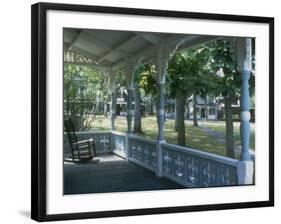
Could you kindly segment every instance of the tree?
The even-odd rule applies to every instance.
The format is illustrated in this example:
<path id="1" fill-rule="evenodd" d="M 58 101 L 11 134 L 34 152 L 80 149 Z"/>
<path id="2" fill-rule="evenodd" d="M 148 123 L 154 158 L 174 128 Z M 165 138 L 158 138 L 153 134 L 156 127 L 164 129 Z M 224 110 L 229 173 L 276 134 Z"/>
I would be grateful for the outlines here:
<path id="1" fill-rule="evenodd" d="M 167 87 L 169 95 L 176 98 L 176 121 L 178 136 L 178 144 L 185 146 L 185 131 L 184 114 L 186 102 L 187 97 L 193 95 L 193 102 L 194 106 L 193 112 L 194 122 L 194 126 L 198 126 L 197 120 L 196 107 L 196 96 L 202 94 L 206 94 L 208 85 L 208 80 L 206 76 L 206 66 L 209 52 L 207 47 L 203 45 L 195 48 L 189 49 L 183 53 L 179 53 L 175 54 L 173 58 L 169 61 L 168 68 L 168 78 Z"/>
<path id="2" fill-rule="evenodd" d="M 225 115 L 226 137 L 226 153 L 228 157 L 234 158 L 235 156 L 233 134 L 232 104 L 233 101 L 237 99 L 240 95 L 241 83 L 241 78 L 237 68 L 237 65 L 234 52 L 229 41 L 218 40 L 214 42 L 210 45 L 212 50 L 211 54 L 213 59 L 211 65 L 214 74 L 217 74 L 213 78 L 214 89 L 217 95 L 223 96 L 223 101 L 225 105 Z M 250 96 L 254 96 L 255 82 L 255 41 L 253 38 L 253 49 L 252 66 L 253 68 L 250 74 L 249 84 L 250 90 Z"/>
<path id="3" fill-rule="evenodd" d="M 238 71 L 233 49 L 231 47 L 231 43 L 228 41 L 220 40 L 213 42 L 210 46 L 212 57 L 211 68 L 214 75 L 212 77 L 212 82 L 214 86 L 213 90 L 217 96 L 222 96 L 225 107 L 225 113 L 226 135 L 226 148 L 228 157 L 235 158 L 234 142 L 233 135 L 233 118 L 232 103 L 237 100 L 240 93 L 241 84 L 241 80 L 240 75 Z M 250 89 L 254 89 L 254 77 L 253 72 L 250 78 Z"/>
<path id="4" fill-rule="evenodd" d="M 96 110 L 98 103 L 108 96 L 107 92 L 108 80 L 107 76 L 101 75 L 98 71 L 88 67 L 84 67 L 68 64 L 64 64 L 64 106 L 65 116 L 70 116 L 74 124 L 76 131 L 81 131 L 90 129 L 92 127 L 89 119 L 89 115 Z"/>
<path id="5" fill-rule="evenodd" d="M 143 91 L 146 98 L 150 100 L 151 106 L 151 114 L 153 114 L 153 105 L 158 105 L 159 101 L 159 87 L 157 83 L 157 74 L 155 69 L 155 65 L 149 64 L 147 65 L 150 68 L 146 70 L 148 71 L 143 73 L 142 73 L 139 85 Z M 156 114 L 157 120 L 158 126 L 159 124 L 159 118 L 158 114 L 159 110 L 156 110 Z"/>
<path id="6" fill-rule="evenodd" d="M 114 89 L 110 90 L 113 91 L 110 95 L 111 105 L 111 110 L 115 110 L 116 112 L 117 106 L 117 96 L 119 92 L 123 92 L 124 88 L 125 90 L 126 83 L 126 79 L 124 73 L 120 71 L 120 72 L 117 73 L 115 77 Z M 116 113 L 113 115 L 115 120 L 116 117 Z M 112 82 L 111 84 L 113 84 Z"/>
<path id="7" fill-rule="evenodd" d="M 135 102 L 134 109 L 134 133 L 142 133 L 141 120 L 142 113 L 142 109 L 141 102 L 149 100 L 153 101 L 153 97 L 150 97 L 156 94 L 153 89 L 154 83 L 153 74 L 155 73 L 154 68 L 153 66 L 149 64 L 144 64 L 146 65 L 140 65 L 136 71 L 135 70 L 134 79 L 134 104 Z"/>
<path id="8" fill-rule="evenodd" d="M 133 90 L 134 98 L 134 133 L 142 133 L 141 118 L 141 94 L 139 82 L 141 78 L 141 73 L 146 70 L 144 66 L 140 66 L 135 72 L 134 77 L 134 92 Z"/>
<path id="9" fill-rule="evenodd" d="M 193 94 L 193 125 L 194 127 L 198 127 L 199 125 L 198 126 L 197 113 L 197 96 L 195 92 Z"/>
<path id="10" fill-rule="evenodd" d="M 199 96 L 203 98 L 206 98 L 210 91 L 210 84 L 211 86 L 210 80 L 209 69 L 210 51 L 209 47 L 206 45 L 201 45 L 195 49 L 191 49 L 189 55 L 188 60 L 192 61 L 191 62 L 190 75 L 189 83 L 190 82 L 192 86 L 193 100 L 193 125 L 194 127 L 198 127 L 197 115 L 197 97 Z"/>
<path id="11" fill-rule="evenodd" d="M 184 54 L 180 53 L 177 53 L 169 60 L 168 65 L 168 69 L 166 86 L 166 90 L 168 97 L 175 98 L 176 104 L 176 115 L 175 119 L 177 134 L 177 139 L 178 145 L 185 146 L 185 135 L 184 112 L 186 101 L 187 96 L 190 95 L 190 87 L 188 81 L 188 74 L 189 62 L 186 58 Z"/>

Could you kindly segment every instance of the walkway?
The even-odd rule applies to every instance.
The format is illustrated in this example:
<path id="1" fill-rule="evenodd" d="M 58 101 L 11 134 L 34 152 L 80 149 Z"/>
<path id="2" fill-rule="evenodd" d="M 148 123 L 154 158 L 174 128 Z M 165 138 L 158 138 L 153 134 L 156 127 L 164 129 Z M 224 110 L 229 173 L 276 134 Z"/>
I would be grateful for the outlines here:
<path id="1" fill-rule="evenodd" d="M 207 126 L 203 124 L 199 126 L 203 131 L 211 137 L 215 139 L 220 142 L 220 143 L 225 144 L 225 135 L 214 130 L 207 127 Z M 234 149 L 236 154 L 240 155 L 241 153 L 241 146 L 235 146 Z M 254 151 L 250 149 L 250 153 L 252 160 L 255 160 L 255 153 Z"/>
<path id="2" fill-rule="evenodd" d="M 211 137 L 214 138 L 221 143 L 223 143 L 224 145 L 225 141 L 225 135 L 214 130 L 209 128 L 203 124 L 203 125 L 198 126 L 206 133 Z"/>
<path id="3" fill-rule="evenodd" d="M 95 193 L 118 192 L 134 191 L 157 190 L 179 189 L 184 187 L 165 178 L 159 178 L 155 176 L 155 173 L 129 162 L 115 155 L 111 154 L 110 155 L 100 156 L 92 161 L 85 163 L 76 164 L 69 162 L 64 162 L 64 194 L 74 194 Z"/>

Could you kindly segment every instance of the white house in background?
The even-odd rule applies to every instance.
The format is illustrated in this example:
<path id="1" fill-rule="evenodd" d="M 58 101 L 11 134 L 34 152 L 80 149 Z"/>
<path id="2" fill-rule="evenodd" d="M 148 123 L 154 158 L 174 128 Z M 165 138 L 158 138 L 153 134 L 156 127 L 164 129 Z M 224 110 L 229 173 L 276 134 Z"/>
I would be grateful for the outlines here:
<path id="1" fill-rule="evenodd" d="M 223 97 L 209 97 L 208 95 L 206 99 L 199 96 L 196 96 L 196 100 L 197 104 L 196 106 L 197 110 L 197 119 L 203 119 L 212 120 L 216 120 L 223 119 L 224 115 L 224 108 Z M 167 102 L 166 117 L 169 118 L 174 119 L 176 115 L 175 103 L 175 99 L 167 99 L 166 104 Z M 189 96 L 191 97 L 187 98 L 185 110 L 185 118 L 188 119 L 193 119 L 193 96 Z M 234 118 L 238 118 L 239 114 L 240 106 L 239 100 L 238 98 L 232 102 L 232 105 Z"/>
<path id="2" fill-rule="evenodd" d="M 119 116 L 119 115 L 122 116 L 126 116 L 127 114 L 127 100 L 128 96 L 127 89 L 124 87 L 120 87 L 120 88 L 117 92 L 116 109 L 116 115 Z"/>
<path id="3" fill-rule="evenodd" d="M 207 118 L 209 120 L 217 120 L 219 116 L 219 111 L 221 111 L 221 105 L 219 100 L 215 98 L 212 98 L 207 96 L 206 99 L 199 96 L 196 96 L 196 100 L 197 104 L 196 106 L 197 112 L 197 119 L 205 119 Z M 193 119 L 193 96 L 192 96 L 187 99 L 186 114 L 187 119 Z"/>

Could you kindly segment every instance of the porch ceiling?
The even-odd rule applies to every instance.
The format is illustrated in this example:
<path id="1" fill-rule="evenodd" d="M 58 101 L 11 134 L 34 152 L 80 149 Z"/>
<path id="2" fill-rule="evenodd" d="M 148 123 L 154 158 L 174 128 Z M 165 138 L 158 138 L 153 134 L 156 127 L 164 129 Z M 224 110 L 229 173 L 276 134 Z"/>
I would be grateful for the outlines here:
<path id="1" fill-rule="evenodd" d="M 80 29 L 64 28 L 64 52 L 73 52 L 91 60 L 90 65 L 94 65 L 98 67 L 107 68 L 111 68 L 114 70 L 121 68 L 128 59 L 133 59 L 142 56 L 147 61 L 151 60 L 154 56 L 154 49 L 158 46 L 165 46 L 175 42 L 184 40 L 184 44 L 182 44 L 178 50 L 181 50 L 218 38 L 213 36 L 208 36 L 185 34 L 159 33 L 138 32 L 132 31 L 95 30 L 85 29 Z"/>

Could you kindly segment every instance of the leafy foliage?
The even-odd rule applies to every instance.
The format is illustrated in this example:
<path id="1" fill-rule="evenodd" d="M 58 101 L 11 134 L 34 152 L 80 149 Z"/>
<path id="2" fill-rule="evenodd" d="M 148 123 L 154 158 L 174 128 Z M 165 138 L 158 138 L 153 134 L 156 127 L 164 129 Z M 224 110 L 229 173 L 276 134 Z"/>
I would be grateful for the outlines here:
<path id="1" fill-rule="evenodd" d="M 219 40 L 210 44 L 210 51 L 212 59 L 210 64 L 210 68 L 213 75 L 211 81 L 213 85 L 212 91 L 213 91 L 215 95 L 220 96 L 220 95 L 224 97 L 229 96 L 235 97 L 239 93 L 241 80 L 237 70 L 237 66 L 234 57 L 234 53 L 230 46 L 230 42 L 226 41 Z"/>
<path id="2" fill-rule="evenodd" d="M 139 68 L 136 72 L 135 79 L 135 83 L 138 83 L 138 87 L 141 88 L 146 96 L 150 95 L 151 96 L 157 96 L 158 94 L 157 75 L 155 70 L 155 66 L 150 64 L 146 64 L 139 67 Z"/>
<path id="3" fill-rule="evenodd" d="M 143 102 L 147 105 L 151 105 L 158 102 L 159 91 L 157 81 L 157 75 L 155 70 L 155 66 L 151 64 L 145 64 L 147 65 L 140 66 L 140 68 L 136 71 L 135 82 L 137 85 L 135 87 L 140 89 L 142 102 Z M 149 112 L 153 113 L 153 110 Z"/>
<path id="4" fill-rule="evenodd" d="M 87 122 L 87 118 L 90 114 L 94 113 L 98 113 L 98 104 L 103 101 L 108 101 L 109 91 L 108 76 L 88 67 L 82 67 L 74 65 L 68 64 L 64 64 L 64 106 L 65 114 L 71 117 L 77 130 L 85 130 L 90 128 L 90 124 Z"/>
<path id="5" fill-rule="evenodd" d="M 229 41 L 218 40 L 209 44 L 211 60 L 210 65 L 210 70 L 213 75 L 211 79 L 212 91 L 216 96 L 224 96 L 222 97 L 231 96 L 239 96 L 240 94 L 241 82 L 241 78 L 237 68 L 237 64 L 235 58 L 234 52 L 231 46 Z M 250 95 L 254 94 L 255 84 L 255 55 L 253 55 L 252 60 L 253 69 L 251 72 L 249 82 L 250 91 Z"/>
<path id="6" fill-rule="evenodd" d="M 167 88 L 167 92 L 170 97 L 175 97 L 177 91 L 184 95 L 188 96 L 192 94 L 203 94 L 203 95 L 207 94 L 210 83 L 209 82 L 208 66 L 209 54 L 209 48 L 204 45 L 195 48 L 189 49 L 182 53 L 178 53 L 170 60 L 168 65 Z"/>

